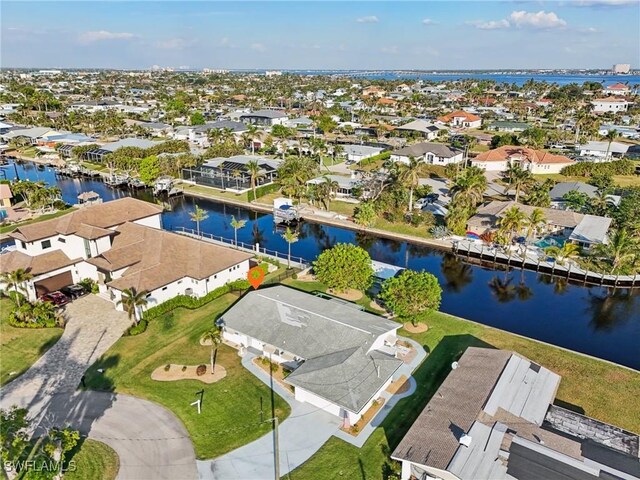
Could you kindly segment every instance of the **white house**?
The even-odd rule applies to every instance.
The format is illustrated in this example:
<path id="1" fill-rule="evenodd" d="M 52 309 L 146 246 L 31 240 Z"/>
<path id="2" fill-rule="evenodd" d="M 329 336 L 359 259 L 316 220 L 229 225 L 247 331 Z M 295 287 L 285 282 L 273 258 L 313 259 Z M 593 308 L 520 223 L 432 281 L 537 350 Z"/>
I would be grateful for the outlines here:
<path id="1" fill-rule="evenodd" d="M 630 146 L 619 142 L 611 142 L 611 144 L 607 141 L 590 141 L 586 143 L 575 147 L 576 151 L 582 156 L 586 156 L 593 157 L 593 161 L 600 162 L 609 161 L 613 159 L 614 157 L 619 158 L 624 156 Z"/>
<path id="2" fill-rule="evenodd" d="M 349 144 L 347 145 L 342 145 L 343 153 L 342 155 L 346 156 L 347 160 L 358 162 L 365 159 L 375 156 L 383 152 L 385 148 L 362 145 Z"/>
<path id="3" fill-rule="evenodd" d="M 631 92 L 631 88 L 627 85 L 618 81 L 617 83 L 608 86 L 603 89 L 602 92 L 604 95 L 608 95 L 623 96 L 627 95 Z"/>
<path id="4" fill-rule="evenodd" d="M 408 164 L 411 157 L 423 162 L 436 165 L 445 165 L 457 163 L 463 161 L 464 155 L 462 150 L 453 148 L 443 144 L 424 142 L 407 146 L 403 148 L 393 151 L 390 160 L 396 162 L 400 162 Z"/>
<path id="5" fill-rule="evenodd" d="M 241 114 L 239 118 L 240 121 L 247 124 L 258 125 L 268 127 L 278 124 L 282 125 L 290 118 L 285 112 L 277 110 L 260 110 L 257 111 Z"/>
<path id="6" fill-rule="evenodd" d="M 629 103 L 625 99 L 621 98 L 610 98 L 601 98 L 592 100 L 591 103 L 593 108 L 593 112 L 598 113 L 602 113 L 611 112 L 615 113 L 627 111 Z"/>
<path id="7" fill-rule="evenodd" d="M 503 146 L 496 149 L 481 153 L 471 160 L 471 164 L 487 171 L 495 171 L 500 172 L 506 170 L 510 164 L 517 163 L 523 168 L 530 171 L 534 174 L 546 174 L 559 173 L 564 167 L 572 165 L 577 162 L 565 156 L 552 154 L 543 150 L 536 150 L 529 148 L 518 146 Z"/>
<path id="8" fill-rule="evenodd" d="M 482 121 L 481 117 L 471 113 L 462 110 L 458 110 L 437 118 L 438 122 L 457 128 L 480 128 Z"/>
<path id="9" fill-rule="evenodd" d="M 402 361 L 396 358 L 396 332 L 400 325 L 384 318 L 361 311 L 343 302 L 317 296 L 279 285 L 274 287 L 249 292 L 228 310 L 217 322 L 222 327 L 224 340 L 237 347 L 241 354 L 251 353 L 263 356 L 291 371 L 284 381 L 294 387 L 296 400 L 309 403 L 342 419 L 346 426 L 355 424 L 392 381 Z"/>
<path id="10" fill-rule="evenodd" d="M 444 127 L 436 125 L 428 121 L 421 119 L 416 119 L 395 129 L 396 132 L 414 132 L 418 133 L 428 140 L 433 140 L 437 137 L 440 130 L 444 129 Z"/>
<path id="11" fill-rule="evenodd" d="M 123 290 L 132 288 L 148 292 L 149 307 L 163 302 L 179 294 L 201 296 L 226 283 L 246 276 L 251 255 L 161 230 L 161 206 L 126 197 L 115 201 L 88 206 L 58 218 L 20 227 L 9 235 L 15 240 L 16 250 L 2 256 L 1 272 L 10 272 L 20 268 L 27 270 L 34 278 L 25 284 L 27 297 L 33 301 L 46 293 L 57 290 L 89 277 L 98 283 L 101 295 L 115 302 L 119 300 Z"/>

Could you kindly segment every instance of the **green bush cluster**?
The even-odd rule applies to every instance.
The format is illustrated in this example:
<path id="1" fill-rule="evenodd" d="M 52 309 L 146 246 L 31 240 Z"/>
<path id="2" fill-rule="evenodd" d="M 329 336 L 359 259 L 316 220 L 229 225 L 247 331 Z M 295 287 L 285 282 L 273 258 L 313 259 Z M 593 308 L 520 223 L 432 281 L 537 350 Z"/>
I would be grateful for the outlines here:
<path id="1" fill-rule="evenodd" d="M 391 155 L 391 151 L 386 151 L 377 155 L 361 160 L 358 164 L 360 167 L 364 167 L 375 163 L 381 160 L 384 161 L 389 159 Z"/>
<path id="2" fill-rule="evenodd" d="M 255 198 L 252 189 L 248 193 L 248 201 L 252 201 L 263 196 L 277 191 L 280 189 L 280 185 L 276 183 L 271 184 L 262 186 L 256 188 Z"/>
<path id="3" fill-rule="evenodd" d="M 148 324 L 147 320 L 143 319 L 138 322 L 138 324 L 133 326 L 128 329 L 127 334 L 129 336 L 134 336 L 142 333 L 145 332 Z"/>
<path id="4" fill-rule="evenodd" d="M 561 170 L 561 174 L 568 176 L 577 176 L 590 177 L 604 175 L 632 175 L 635 171 L 635 163 L 631 160 L 625 159 L 615 161 L 599 163 L 591 162 L 581 162 L 565 167 Z"/>

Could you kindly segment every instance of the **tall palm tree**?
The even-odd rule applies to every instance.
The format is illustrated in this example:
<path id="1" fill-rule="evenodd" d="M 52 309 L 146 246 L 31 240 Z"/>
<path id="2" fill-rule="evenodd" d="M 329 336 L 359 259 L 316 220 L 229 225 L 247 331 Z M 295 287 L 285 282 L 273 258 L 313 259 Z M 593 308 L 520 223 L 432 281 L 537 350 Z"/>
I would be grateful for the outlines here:
<path id="1" fill-rule="evenodd" d="M 578 257 L 581 250 L 579 246 L 570 242 L 566 242 L 562 247 L 552 246 L 545 249 L 545 253 L 556 260 L 558 263 L 563 264 L 567 261 Z"/>
<path id="2" fill-rule="evenodd" d="M 327 211 L 329 210 L 331 200 L 333 199 L 340 185 L 334 180 L 330 180 L 332 179 L 324 175 L 323 182 L 316 185 L 315 193 L 319 201 L 321 201 Z"/>
<path id="3" fill-rule="evenodd" d="M 135 325 L 138 325 L 139 319 L 139 310 L 148 304 L 147 297 L 148 293 L 145 289 L 137 293 L 136 288 L 132 287 L 122 291 L 122 295 L 120 300 L 118 300 L 117 305 L 122 305 L 124 309 L 127 313 L 130 320 L 134 320 Z"/>
<path id="4" fill-rule="evenodd" d="M 419 185 L 419 178 L 420 162 L 410 155 L 409 159 L 409 163 L 401 166 L 400 173 L 400 181 L 409 188 L 409 194 L 408 213 L 413 212 L 413 197 L 414 191 Z"/>
<path id="5" fill-rule="evenodd" d="M 481 202 L 487 186 L 487 181 L 485 176 L 483 170 L 478 167 L 472 166 L 464 170 L 461 174 L 457 176 L 451 189 L 453 198 L 465 205 L 474 207 Z"/>
<path id="6" fill-rule="evenodd" d="M 256 184 L 258 179 L 264 177 L 264 174 L 261 169 L 257 161 L 255 160 L 250 160 L 246 165 L 247 172 L 249 173 L 250 177 L 251 186 L 253 194 L 253 199 L 256 200 Z"/>
<path id="7" fill-rule="evenodd" d="M 526 233 L 526 237 L 529 238 L 536 235 L 541 226 L 545 225 L 546 219 L 543 210 L 539 208 L 535 208 L 527 218 L 526 221 L 526 225 L 527 229 Z"/>
<path id="8" fill-rule="evenodd" d="M 222 343 L 222 337 L 221 332 L 219 327 L 214 326 L 203 333 L 201 337 L 201 342 L 211 343 L 211 353 L 210 357 L 211 367 L 211 373 L 213 376 L 215 367 L 214 359 L 216 355 L 218 346 Z"/>
<path id="9" fill-rule="evenodd" d="M 200 223 L 208 218 L 207 212 L 196 204 L 194 211 L 190 213 L 190 219 L 196 223 L 197 229 L 197 236 L 201 237 L 200 227 Z"/>
<path id="10" fill-rule="evenodd" d="M 505 189 L 505 195 L 511 187 L 515 189 L 515 202 L 518 202 L 520 194 L 523 188 L 525 188 L 533 183 L 533 177 L 530 171 L 522 168 L 519 163 L 511 163 L 503 175 L 503 179 L 509 184 Z"/>
<path id="11" fill-rule="evenodd" d="M 502 234 L 505 234 L 508 240 L 510 244 L 513 236 L 522 230 L 522 228 L 526 221 L 526 215 L 517 206 L 513 206 L 505 212 L 505 214 L 498 220 L 499 230 Z"/>
<path id="12" fill-rule="evenodd" d="M 1 274 L 0 277 L 0 282 L 6 284 L 7 288 L 13 288 L 15 292 L 15 301 L 17 306 L 20 307 L 20 294 L 19 290 L 26 291 L 24 283 L 32 279 L 33 275 L 29 272 L 24 269 L 20 268 L 13 271 Z"/>
<path id="13" fill-rule="evenodd" d="M 618 134 L 616 130 L 612 129 L 607 132 L 607 134 L 603 137 L 608 141 L 608 145 L 606 154 L 605 158 L 608 158 L 610 153 L 611 147 L 612 142 L 618 137 Z"/>
<path id="14" fill-rule="evenodd" d="M 242 219 L 236 219 L 233 215 L 230 223 L 233 228 L 234 228 L 234 242 L 236 246 L 238 245 L 237 234 L 238 229 L 243 228 L 246 224 L 246 220 Z"/>
<path id="15" fill-rule="evenodd" d="M 611 264 L 613 273 L 617 271 L 621 268 L 638 260 L 640 256 L 640 242 L 635 238 L 629 235 L 626 229 L 622 228 L 615 231 L 609 238 L 609 243 L 598 244 L 595 248 L 595 254 L 604 257 Z"/>
<path id="16" fill-rule="evenodd" d="M 291 267 L 291 245 L 297 242 L 299 238 L 298 234 L 287 227 L 283 235 L 282 233 L 282 238 L 287 242 L 288 246 L 288 269 L 292 268 Z"/>

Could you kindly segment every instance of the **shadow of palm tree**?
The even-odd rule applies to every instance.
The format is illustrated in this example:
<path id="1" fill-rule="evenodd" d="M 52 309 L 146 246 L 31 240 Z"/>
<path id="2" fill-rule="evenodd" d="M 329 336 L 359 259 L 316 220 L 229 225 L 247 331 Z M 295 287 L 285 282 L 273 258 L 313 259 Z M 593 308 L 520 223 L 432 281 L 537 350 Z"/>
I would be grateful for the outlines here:
<path id="1" fill-rule="evenodd" d="M 513 278 L 508 276 L 502 279 L 497 275 L 490 280 L 488 284 L 492 292 L 497 299 L 501 303 L 507 303 L 513 300 L 517 297 L 517 291 L 516 287 L 512 285 Z"/>
<path id="2" fill-rule="evenodd" d="M 446 291 L 458 293 L 460 292 L 473 281 L 473 271 L 470 265 L 469 265 L 451 253 L 446 253 L 443 257 L 441 264 L 441 272 L 445 278 L 445 282 L 444 286 Z"/>

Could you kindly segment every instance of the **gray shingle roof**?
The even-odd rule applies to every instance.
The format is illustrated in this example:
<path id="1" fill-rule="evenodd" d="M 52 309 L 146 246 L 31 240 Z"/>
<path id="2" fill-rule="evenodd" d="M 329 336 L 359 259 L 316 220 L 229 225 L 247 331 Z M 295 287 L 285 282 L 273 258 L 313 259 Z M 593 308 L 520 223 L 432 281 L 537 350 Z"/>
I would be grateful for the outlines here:
<path id="1" fill-rule="evenodd" d="M 560 182 L 555 185 L 551 190 L 549 194 L 552 200 L 557 201 L 562 200 L 563 196 L 570 191 L 574 190 L 583 193 L 587 194 L 590 198 L 594 198 L 596 196 L 597 188 L 594 186 L 587 184 L 583 182 Z"/>
<path id="2" fill-rule="evenodd" d="M 451 158 L 463 152 L 457 149 L 451 148 L 443 144 L 427 142 L 420 143 L 408 146 L 393 152 L 393 155 L 404 156 L 410 156 L 417 157 L 425 155 L 427 153 L 431 153 L 439 157 L 446 158 Z"/>

